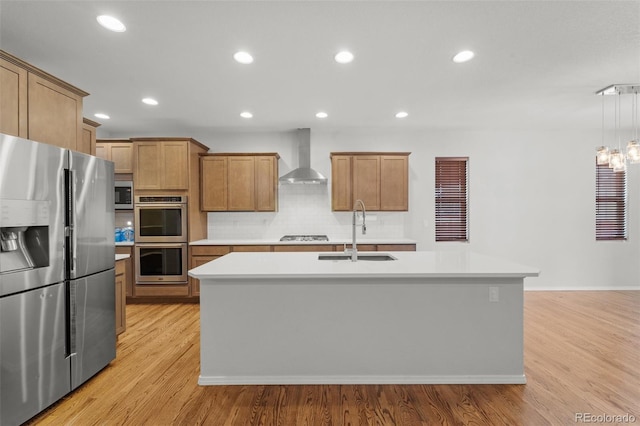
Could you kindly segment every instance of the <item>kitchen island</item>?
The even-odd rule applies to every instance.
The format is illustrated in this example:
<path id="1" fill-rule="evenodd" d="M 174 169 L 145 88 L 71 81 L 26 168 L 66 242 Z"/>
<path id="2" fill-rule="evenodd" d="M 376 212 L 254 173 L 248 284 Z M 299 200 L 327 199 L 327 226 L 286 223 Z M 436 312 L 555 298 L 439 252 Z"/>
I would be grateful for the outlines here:
<path id="1" fill-rule="evenodd" d="M 189 271 L 189 275 L 201 280 L 201 360 L 200 385 L 236 384 L 499 383 L 525 383 L 523 360 L 523 278 L 538 276 L 538 269 L 470 252 L 390 252 L 397 260 L 381 261 L 318 260 L 321 253 L 270 253 L 231 253 Z"/>

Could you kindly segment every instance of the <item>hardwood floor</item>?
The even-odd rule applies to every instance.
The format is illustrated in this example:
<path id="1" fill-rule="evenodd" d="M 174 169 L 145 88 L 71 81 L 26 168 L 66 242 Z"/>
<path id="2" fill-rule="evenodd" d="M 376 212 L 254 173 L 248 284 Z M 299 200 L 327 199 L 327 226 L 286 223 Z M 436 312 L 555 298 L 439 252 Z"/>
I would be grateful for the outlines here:
<path id="1" fill-rule="evenodd" d="M 640 424 L 640 291 L 599 291 L 595 292 L 525 292 L 525 370 L 528 381 L 527 385 L 328 385 L 306 386 L 227 386 L 201 387 L 197 385 L 199 370 L 199 306 L 190 304 L 178 305 L 127 305 L 127 331 L 119 338 L 116 359 L 106 369 L 76 391 L 32 420 L 30 424 L 47 425 L 398 425 L 558 425 L 575 424 L 577 413 L 595 416 L 635 416 L 635 423 Z M 625 422 L 620 418 L 610 417 L 608 424 Z"/>

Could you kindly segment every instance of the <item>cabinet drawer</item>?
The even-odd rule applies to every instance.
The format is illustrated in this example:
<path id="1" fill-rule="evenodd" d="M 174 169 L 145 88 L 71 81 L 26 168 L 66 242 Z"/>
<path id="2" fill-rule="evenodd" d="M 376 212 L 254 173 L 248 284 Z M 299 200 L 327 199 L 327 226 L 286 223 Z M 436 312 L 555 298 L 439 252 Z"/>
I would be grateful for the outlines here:
<path id="1" fill-rule="evenodd" d="M 237 246 L 233 246 L 232 251 L 235 252 L 268 252 L 272 251 L 272 246 L 266 245 L 241 245 Z"/>
<path id="2" fill-rule="evenodd" d="M 333 251 L 333 245 L 277 245 L 273 246 L 275 252 L 316 252 Z"/>
<path id="3" fill-rule="evenodd" d="M 217 255 L 219 256 L 227 254 L 231 252 L 231 246 L 191 246 L 191 256 L 206 255 Z"/>
<path id="4" fill-rule="evenodd" d="M 378 245 L 378 251 L 416 251 L 416 245 L 414 244 L 389 244 L 385 245 Z"/>

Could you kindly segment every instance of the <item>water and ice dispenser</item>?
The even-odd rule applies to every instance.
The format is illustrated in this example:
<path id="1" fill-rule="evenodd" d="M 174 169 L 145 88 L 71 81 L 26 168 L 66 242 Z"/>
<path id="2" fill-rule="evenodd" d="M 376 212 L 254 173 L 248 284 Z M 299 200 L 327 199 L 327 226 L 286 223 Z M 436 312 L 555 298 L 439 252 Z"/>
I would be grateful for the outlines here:
<path id="1" fill-rule="evenodd" d="M 49 266 L 49 201 L 9 200 L 4 199 L 1 203 L 0 240 L 0 273 L 4 273 Z"/>

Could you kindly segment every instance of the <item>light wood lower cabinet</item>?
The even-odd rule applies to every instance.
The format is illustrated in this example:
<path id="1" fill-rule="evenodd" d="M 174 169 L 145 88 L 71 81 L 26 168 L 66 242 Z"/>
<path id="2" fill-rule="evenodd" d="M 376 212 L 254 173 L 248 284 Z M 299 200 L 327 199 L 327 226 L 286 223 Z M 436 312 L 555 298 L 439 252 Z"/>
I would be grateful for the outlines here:
<path id="1" fill-rule="evenodd" d="M 128 270 L 130 272 L 130 259 L 117 260 L 115 264 L 115 278 L 116 304 L 115 308 L 116 322 L 116 335 L 120 334 L 126 330 L 126 290 L 130 282 Z"/>
<path id="2" fill-rule="evenodd" d="M 125 254 L 129 255 L 126 274 L 127 274 L 126 287 L 126 297 L 131 297 L 133 294 L 135 262 L 133 255 L 133 246 L 115 246 L 115 254 Z"/>
<path id="3" fill-rule="evenodd" d="M 197 267 L 221 257 L 226 254 L 230 253 L 232 248 L 229 246 L 191 246 L 190 249 L 189 261 L 190 269 Z M 189 278 L 189 284 L 191 288 L 191 296 L 200 296 L 200 280 L 190 277 Z"/>

